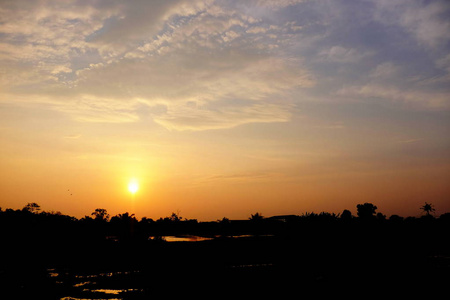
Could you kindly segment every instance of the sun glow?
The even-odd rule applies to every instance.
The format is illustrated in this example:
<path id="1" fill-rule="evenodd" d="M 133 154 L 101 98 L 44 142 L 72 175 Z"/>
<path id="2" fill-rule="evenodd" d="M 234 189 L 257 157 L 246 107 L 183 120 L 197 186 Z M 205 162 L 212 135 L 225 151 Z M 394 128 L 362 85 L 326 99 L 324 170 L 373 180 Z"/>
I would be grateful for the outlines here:
<path id="1" fill-rule="evenodd" d="M 133 194 L 134 194 L 139 190 L 139 186 L 137 181 L 135 180 L 131 180 L 128 185 L 128 190 Z"/>

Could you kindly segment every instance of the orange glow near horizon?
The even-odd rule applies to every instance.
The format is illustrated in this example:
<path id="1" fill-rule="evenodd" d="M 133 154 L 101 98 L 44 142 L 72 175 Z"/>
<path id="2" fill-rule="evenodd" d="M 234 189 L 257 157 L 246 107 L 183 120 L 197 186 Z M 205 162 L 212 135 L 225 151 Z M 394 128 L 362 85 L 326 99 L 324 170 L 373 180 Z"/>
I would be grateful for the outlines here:
<path id="1" fill-rule="evenodd" d="M 366 0 L 355 6 L 339 0 L 325 6 L 319 1 L 246 1 L 244 6 L 235 1 L 139 1 L 139 7 L 132 1 L 63 1 L 29 1 L 32 5 L 19 5 L 14 1 L 3 1 L 0 10 L 0 208 L 22 209 L 27 203 L 37 202 L 43 211 L 56 211 L 79 218 L 89 215 L 97 208 L 106 209 L 111 216 L 128 212 L 144 217 L 158 219 L 179 211 L 182 217 L 200 220 L 245 219 L 258 212 L 265 216 L 319 212 L 341 213 L 345 208 L 356 214 L 356 204 L 371 202 L 385 215 L 420 216 L 424 202 L 433 203 L 437 215 L 450 211 L 450 54 L 449 22 L 443 17 L 450 12 L 449 5 L 432 6 L 428 1 L 401 1 L 399 5 L 385 1 L 379 5 Z"/>

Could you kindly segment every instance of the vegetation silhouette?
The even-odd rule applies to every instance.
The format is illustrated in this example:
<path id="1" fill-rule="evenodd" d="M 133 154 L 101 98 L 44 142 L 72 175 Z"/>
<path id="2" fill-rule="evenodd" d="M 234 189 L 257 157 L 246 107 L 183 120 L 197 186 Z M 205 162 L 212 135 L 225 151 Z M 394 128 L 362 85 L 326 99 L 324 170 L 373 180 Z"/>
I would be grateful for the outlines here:
<path id="1" fill-rule="evenodd" d="M 435 210 L 432 204 L 426 203 L 425 201 L 425 205 L 421 207 L 421 211 L 422 209 L 424 213 L 425 212 L 427 216 L 430 216 L 430 214 L 435 212 Z"/>
<path id="2" fill-rule="evenodd" d="M 366 203 L 362 204 L 358 204 L 357 207 L 357 214 L 359 218 L 364 219 L 371 219 L 375 217 L 377 207 L 371 203 Z"/>
<path id="3" fill-rule="evenodd" d="M 348 209 L 338 214 L 325 212 L 265 217 L 258 211 L 246 220 L 231 220 L 225 217 L 221 220 L 206 222 L 183 218 L 177 212 L 156 221 L 147 217 L 137 220 L 134 214 L 127 212 L 110 217 L 106 209 L 98 208 L 90 215 L 79 219 L 57 212 L 42 211 L 37 203 L 29 203 L 22 209 L 0 209 L 0 236 L 4 250 L 0 273 L 0 293 L 19 299 L 42 297 L 46 299 L 61 299 L 65 297 L 98 298 L 99 290 L 115 289 L 122 299 L 139 299 L 154 296 L 158 290 L 191 288 L 200 285 L 203 291 L 207 288 L 221 294 L 241 289 L 264 294 L 270 291 L 277 293 L 329 288 L 364 288 L 381 291 L 406 290 L 414 286 L 426 286 L 428 290 L 441 291 L 450 278 L 450 243 L 449 238 L 450 212 L 434 217 L 434 207 L 427 203 L 419 209 L 427 214 L 420 217 L 387 216 L 376 212 L 377 207 L 371 203 L 358 204 L 356 217 Z M 168 236 L 201 236 L 210 239 L 200 242 L 168 242 Z"/>

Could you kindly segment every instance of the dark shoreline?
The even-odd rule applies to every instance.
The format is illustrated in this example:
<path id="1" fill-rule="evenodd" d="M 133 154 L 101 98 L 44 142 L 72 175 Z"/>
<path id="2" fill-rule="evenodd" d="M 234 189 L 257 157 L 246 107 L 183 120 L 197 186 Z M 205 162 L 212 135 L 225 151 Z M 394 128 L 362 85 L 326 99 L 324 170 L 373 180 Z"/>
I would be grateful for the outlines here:
<path id="1" fill-rule="evenodd" d="M 122 299 L 141 299 L 166 289 L 179 291 L 199 286 L 204 290 L 219 290 L 225 286 L 229 286 L 255 292 L 273 292 L 281 289 L 285 292 L 301 288 L 328 289 L 350 286 L 354 289 L 376 287 L 377 291 L 390 290 L 403 290 L 416 286 L 425 286 L 433 291 L 444 290 L 450 279 L 449 270 L 450 256 L 421 244 L 412 248 L 404 244 L 394 245 L 380 242 L 376 245 L 367 241 L 363 242 L 357 239 L 354 243 L 337 243 L 316 239 L 312 240 L 274 236 L 272 237 L 252 237 L 240 239 L 220 239 L 209 241 L 194 242 L 126 243 L 104 243 L 83 247 L 56 249 L 34 253 L 35 262 L 10 261 L 7 268 L 2 270 L 2 291 L 14 292 L 18 299 L 39 295 L 44 296 L 48 299 L 59 299 L 70 296 L 88 300 L 96 295 L 73 286 L 80 283 L 75 276 L 123 272 L 130 275 L 112 279 L 102 278 L 106 288 L 127 289 L 133 290 L 113 296 Z M 27 251 L 24 251 L 22 258 L 27 257 Z M 52 278 L 48 273 L 59 274 Z M 97 289 L 103 288 L 100 284 Z"/>
<path id="2" fill-rule="evenodd" d="M 281 220 L 262 219 L 255 221 L 197 223 L 186 221 L 147 224 L 122 222 L 119 227 L 107 222 L 91 221 L 87 223 L 61 216 L 11 212 L 9 216 L 0 218 L 3 254 L 0 269 L 0 292 L 3 299 L 60 299 L 73 296 L 78 299 L 146 299 L 166 294 L 185 296 L 193 291 L 212 297 L 241 294 L 256 295 L 297 293 L 304 295 L 308 292 L 329 293 L 336 291 L 353 294 L 357 291 L 384 294 L 401 293 L 425 294 L 443 292 L 448 295 L 447 287 L 450 280 L 450 220 L 447 216 L 439 218 L 429 217 L 407 220 L 366 218 L 339 218 L 329 215 Z M 149 236 L 186 235 L 221 236 L 210 240 L 191 242 L 169 242 Z M 119 294 L 106 294 L 98 291 L 113 289 Z M 244 235 L 238 239 L 231 236 Z"/>

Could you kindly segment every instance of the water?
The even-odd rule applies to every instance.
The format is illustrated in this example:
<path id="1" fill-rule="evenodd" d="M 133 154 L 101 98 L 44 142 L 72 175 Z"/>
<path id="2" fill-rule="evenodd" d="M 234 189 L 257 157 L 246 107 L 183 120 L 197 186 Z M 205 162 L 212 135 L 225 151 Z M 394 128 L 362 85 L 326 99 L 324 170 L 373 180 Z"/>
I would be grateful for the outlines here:
<path id="1" fill-rule="evenodd" d="M 217 235 L 211 237 L 207 237 L 195 235 L 182 235 L 172 236 L 166 235 L 168 236 L 153 236 L 149 237 L 149 240 L 155 240 L 160 239 L 167 242 L 199 242 L 204 241 L 213 240 L 217 238 L 221 238 L 223 236 Z M 228 238 L 243 238 L 254 237 L 254 235 L 236 235 L 232 236 L 225 236 Z M 262 236 L 268 237 L 269 236 L 274 236 L 272 235 L 259 235 Z"/>
<path id="2" fill-rule="evenodd" d="M 48 280 L 52 282 L 61 300 L 100 299 L 141 299 L 157 292 L 161 285 L 170 285 L 176 282 L 183 282 L 187 279 L 195 278 L 192 267 L 196 268 L 197 260 L 200 264 L 200 269 L 215 272 L 216 275 L 225 272 L 241 273 L 247 270 L 270 270 L 274 267 L 273 262 L 254 260 L 252 252 L 246 252 L 250 259 L 238 259 L 234 261 L 228 261 L 226 257 L 221 265 L 223 254 L 218 256 L 217 262 L 214 252 L 219 253 L 224 251 L 219 240 L 223 237 L 217 236 L 178 235 L 168 236 L 149 237 L 150 240 L 166 241 L 154 248 L 148 247 L 148 256 L 144 255 L 141 263 L 131 265 L 119 263 L 121 252 L 116 249 L 118 256 L 118 263 L 104 264 L 99 270 L 94 262 L 92 266 L 87 263 L 86 268 L 75 265 L 70 268 L 48 268 L 46 274 Z M 254 235 L 238 235 L 225 237 L 231 239 L 250 238 Z M 139 250 L 125 247 L 133 250 L 127 254 L 133 256 L 134 250 L 138 256 Z M 213 239 L 218 239 L 218 244 L 205 242 Z M 214 276 L 208 276 L 212 280 L 216 280 Z M 208 251 L 204 249 L 211 249 L 213 253 Z"/>
<path id="3" fill-rule="evenodd" d="M 214 237 L 204 237 L 193 235 L 186 235 L 182 236 L 162 236 L 161 238 L 167 242 L 194 242 L 205 241 L 214 239 Z"/>
<path id="4" fill-rule="evenodd" d="M 98 299 L 121 300 L 124 296 L 139 295 L 143 293 L 143 289 L 139 288 L 133 287 L 133 280 L 140 271 L 128 271 L 106 272 L 87 274 L 72 274 L 68 272 L 63 272 L 52 268 L 53 269 L 47 269 L 47 273 L 50 278 L 54 280 L 55 284 L 67 291 L 65 296 L 59 299 L 64 300 Z M 116 286 L 118 281 L 121 288 L 112 288 L 112 286 Z"/>

